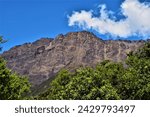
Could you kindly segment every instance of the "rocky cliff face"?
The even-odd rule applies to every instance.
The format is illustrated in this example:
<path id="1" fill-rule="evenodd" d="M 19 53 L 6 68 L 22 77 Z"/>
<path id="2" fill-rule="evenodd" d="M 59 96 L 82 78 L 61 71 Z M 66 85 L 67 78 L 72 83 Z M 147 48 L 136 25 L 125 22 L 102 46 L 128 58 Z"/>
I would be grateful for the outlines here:
<path id="1" fill-rule="evenodd" d="M 29 79 L 33 86 L 39 85 L 43 82 L 47 80 L 56 73 L 63 68 L 65 68 L 71 70 L 79 67 L 80 66 L 93 66 L 99 62 L 103 61 L 104 60 L 120 61 L 124 61 L 126 58 L 126 54 L 139 48 L 146 42 L 144 41 L 137 41 L 115 40 L 111 40 L 105 41 L 101 39 L 100 39 L 90 32 L 82 31 L 83 32 L 79 32 L 69 33 L 65 35 L 58 35 L 55 39 L 43 38 L 37 41 L 32 43 L 28 43 L 18 46 L 14 47 L 8 51 L 3 53 L 2 56 L 3 57 L 7 60 L 7 66 L 14 71 L 22 75 L 26 75 L 29 76 Z"/>

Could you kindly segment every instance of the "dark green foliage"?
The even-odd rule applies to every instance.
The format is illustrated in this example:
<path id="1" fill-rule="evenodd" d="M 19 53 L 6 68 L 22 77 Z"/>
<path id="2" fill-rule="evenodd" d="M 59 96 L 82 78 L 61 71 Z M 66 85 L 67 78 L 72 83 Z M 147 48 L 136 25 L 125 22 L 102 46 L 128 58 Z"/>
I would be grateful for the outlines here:
<path id="1" fill-rule="evenodd" d="M 66 70 L 62 70 L 51 83 L 50 85 L 50 89 L 35 98 L 38 99 L 72 99 L 76 100 L 79 99 L 85 100 L 90 99 L 90 100 L 99 99 L 109 100 L 114 99 L 144 99 L 150 99 L 150 43 L 147 43 L 144 47 L 139 50 L 135 52 L 131 52 L 128 56 L 125 67 L 124 67 L 122 63 L 117 63 L 111 62 L 107 60 L 99 64 L 94 68 L 87 67 L 85 68 L 81 68 L 77 69 L 75 73 L 70 73 L 70 72 Z"/>
<path id="2" fill-rule="evenodd" d="M 23 95 L 28 91 L 29 91 L 30 87 L 30 85 L 27 79 L 27 78 L 19 76 L 19 75 L 11 73 L 11 71 L 10 70 L 6 68 L 5 62 L 1 57 L 0 59 L 0 98 L 1 100 L 10 99 L 23 99 Z"/>
<path id="3" fill-rule="evenodd" d="M 27 79 L 28 78 L 22 77 L 16 74 L 11 72 L 11 70 L 10 70 L 6 67 L 6 63 L 0 56 L 0 100 L 15 99 L 13 100 L 20 99 L 24 99 L 25 97 L 24 98 L 25 93 L 29 91 L 30 87 L 30 85 Z M 0 45 L 3 41 L 4 42 L 1 36 L 0 38 Z"/>
<path id="4" fill-rule="evenodd" d="M 134 53 L 130 53 L 127 60 L 127 65 L 129 66 L 126 71 L 124 75 L 121 78 L 123 79 L 120 82 L 121 94 L 123 95 L 123 99 L 150 99 L 150 43 L 146 43 L 146 45 L 142 48 L 138 50 L 138 51 Z"/>
<path id="5" fill-rule="evenodd" d="M 111 63 L 110 62 L 105 64 L 100 64 L 96 66 L 96 69 L 88 68 L 90 67 L 77 69 L 75 73 L 72 73 L 72 74 L 65 70 L 62 70 L 51 84 L 51 88 L 46 92 L 43 94 L 39 96 L 39 99 L 48 99 L 63 99 L 86 100 L 91 99 L 89 100 L 102 99 L 121 99 L 119 94 L 117 93 L 118 91 L 117 86 L 116 86 L 118 83 L 116 79 L 119 77 L 118 72 L 121 73 L 123 68 L 123 67 L 121 64 Z M 113 70 L 112 68 L 113 66 Z"/>
<path id="6" fill-rule="evenodd" d="M 1 35 L 0 38 L 0 44 L 2 44 L 6 42 L 6 39 L 5 41 Z M 1 52 L 2 48 L 0 45 L 0 50 Z"/>

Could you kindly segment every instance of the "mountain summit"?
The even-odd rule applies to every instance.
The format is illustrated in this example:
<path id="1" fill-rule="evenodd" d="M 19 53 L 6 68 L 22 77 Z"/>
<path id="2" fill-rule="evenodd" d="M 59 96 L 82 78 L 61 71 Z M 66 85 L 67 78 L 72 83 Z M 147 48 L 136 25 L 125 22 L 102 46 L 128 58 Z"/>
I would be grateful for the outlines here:
<path id="1" fill-rule="evenodd" d="M 65 35 L 59 34 L 55 39 L 47 38 L 42 38 L 32 43 L 27 43 L 22 45 L 16 46 L 5 52 L 0 56 L 4 57 L 7 61 L 7 66 L 14 71 L 22 75 L 25 75 L 29 77 L 29 81 L 31 82 L 33 86 L 37 86 L 48 80 L 53 76 L 59 72 L 62 68 L 73 70 L 81 66 L 94 66 L 99 62 L 103 61 L 104 60 L 111 60 L 117 62 L 123 61 L 125 60 L 127 56 L 126 54 L 139 48 L 144 45 L 145 41 L 138 41 L 116 40 L 103 40 L 97 37 L 92 33 L 84 31 L 80 32 L 72 32 L 68 33 Z"/>

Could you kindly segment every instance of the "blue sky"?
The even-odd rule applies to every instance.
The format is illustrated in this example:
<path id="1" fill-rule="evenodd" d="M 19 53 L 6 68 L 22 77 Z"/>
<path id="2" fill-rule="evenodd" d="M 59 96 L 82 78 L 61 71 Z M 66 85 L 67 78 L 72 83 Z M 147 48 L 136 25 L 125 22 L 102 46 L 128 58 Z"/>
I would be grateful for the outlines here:
<path id="1" fill-rule="evenodd" d="M 134 38 L 139 39 L 143 36 L 135 35 L 134 34 L 137 33 L 132 31 L 127 34 L 125 34 L 122 32 L 112 32 L 109 30 L 97 30 L 97 26 L 101 29 L 103 28 L 97 24 L 97 22 L 92 25 L 92 26 L 88 24 L 89 20 L 83 19 L 74 19 L 75 16 L 81 16 L 84 15 L 81 13 L 89 13 L 89 11 L 93 11 L 92 12 L 93 17 L 98 17 L 99 13 L 99 12 L 102 8 L 102 3 L 106 7 L 104 11 L 102 11 L 109 15 L 109 11 L 111 11 L 115 14 L 112 14 L 118 19 L 115 19 L 115 26 L 118 27 L 117 20 L 119 20 L 125 16 L 121 15 L 120 16 L 121 7 L 120 5 L 125 1 L 130 1 L 128 0 L 0 0 L 0 35 L 1 35 L 6 39 L 9 41 L 5 44 L 3 44 L 3 51 L 7 50 L 16 45 L 19 45 L 28 42 L 32 42 L 42 37 L 54 37 L 61 33 L 64 34 L 71 31 L 78 31 L 85 30 L 94 32 L 96 35 L 105 39 L 110 38 L 117 38 L 115 37 L 120 38 L 132 39 Z M 149 4 L 150 0 L 140 0 L 140 2 L 148 2 L 143 5 Z M 112 22 L 113 20 L 107 17 L 106 21 L 109 20 Z M 145 11 L 149 11 L 146 8 L 141 6 Z M 81 24 L 83 23 L 82 22 L 86 23 L 86 26 Z M 91 17 L 90 21 L 94 21 Z M 150 28 L 148 27 L 147 27 L 145 29 L 145 30 Z M 132 35 L 131 32 L 135 33 Z M 74 13 L 79 13 L 77 15 Z M 139 1 L 137 0 L 132 0 L 135 1 Z M 98 23 L 100 22 L 102 21 L 98 21 Z M 101 23 L 105 23 L 107 22 L 103 22 Z M 148 33 L 150 32 L 145 32 Z"/>

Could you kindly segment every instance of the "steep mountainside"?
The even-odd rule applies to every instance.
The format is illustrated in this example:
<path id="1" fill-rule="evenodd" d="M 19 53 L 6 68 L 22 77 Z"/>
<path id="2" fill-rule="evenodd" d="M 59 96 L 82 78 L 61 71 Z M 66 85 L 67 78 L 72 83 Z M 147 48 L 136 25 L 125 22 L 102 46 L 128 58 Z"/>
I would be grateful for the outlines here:
<path id="1" fill-rule="evenodd" d="M 33 86 L 39 85 L 57 73 L 60 69 L 65 68 L 71 70 L 72 70 L 80 66 L 93 66 L 99 62 L 103 61 L 104 60 L 111 60 L 119 62 L 120 61 L 124 61 L 126 57 L 126 54 L 139 48 L 146 42 L 144 41 L 138 41 L 116 40 L 111 40 L 105 41 L 101 39 L 100 39 L 90 32 L 83 31 L 81 32 L 75 32 L 69 33 L 65 35 L 58 35 L 55 39 L 43 38 L 37 41 L 32 43 L 28 43 L 18 46 L 14 47 L 8 51 L 4 52 L 2 55 L 7 61 L 7 66 L 14 71 L 22 75 L 26 75 L 29 76 L 29 79 Z"/>

